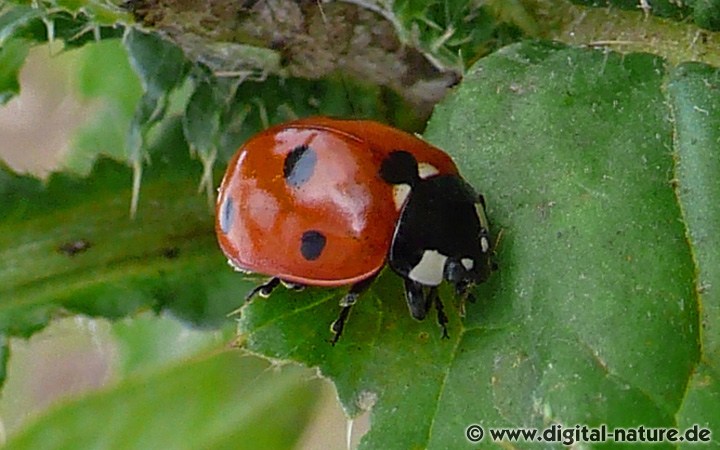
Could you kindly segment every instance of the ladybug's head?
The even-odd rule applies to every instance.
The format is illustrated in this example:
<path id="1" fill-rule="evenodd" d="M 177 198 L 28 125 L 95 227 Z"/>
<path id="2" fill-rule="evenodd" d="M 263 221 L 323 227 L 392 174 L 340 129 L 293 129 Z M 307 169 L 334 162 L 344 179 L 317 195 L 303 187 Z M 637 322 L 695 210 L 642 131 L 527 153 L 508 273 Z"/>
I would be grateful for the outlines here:
<path id="1" fill-rule="evenodd" d="M 406 280 L 406 294 L 409 286 L 417 291 L 421 287 L 436 287 L 444 280 L 451 283 L 459 295 L 466 296 L 469 286 L 486 281 L 492 269 L 491 255 L 492 251 L 484 201 L 464 179 L 456 174 L 440 174 L 424 178 L 417 175 L 417 165 L 413 164 L 401 171 L 395 168 L 395 172 L 406 176 L 393 178 L 384 176 L 390 182 L 405 182 L 411 186 L 410 193 L 402 208 L 388 256 L 389 263 L 393 270 Z M 397 157 L 394 162 L 403 162 Z M 411 163 L 415 162 L 409 158 L 405 157 Z"/>

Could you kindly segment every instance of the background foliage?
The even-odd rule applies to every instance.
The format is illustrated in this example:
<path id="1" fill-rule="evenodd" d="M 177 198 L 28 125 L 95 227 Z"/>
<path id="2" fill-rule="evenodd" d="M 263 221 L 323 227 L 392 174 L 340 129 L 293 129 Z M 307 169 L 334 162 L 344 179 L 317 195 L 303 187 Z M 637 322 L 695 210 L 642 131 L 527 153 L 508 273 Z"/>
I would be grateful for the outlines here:
<path id="1" fill-rule="evenodd" d="M 312 372 L 292 366 L 277 369 L 277 361 L 294 361 L 315 369 L 333 382 L 345 412 L 354 416 L 372 407 L 372 426 L 360 445 L 365 448 L 443 448 L 470 445 L 463 435 L 466 425 L 530 427 L 587 425 L 709 427 L 720 437 L 718 325 L 720 321 L 717 188 L 720 109 L 717 36 L 720 8 L 711 0 L 688 2 L 443 1 L 347 2 L 214 2 L 215 8 L 172 2 L 12 1 L 0 5 L 0 103 L 8 103 L 19 91 L 18 75 L 31 47 L 48 42 L 61 43 L 63 52 L 78 52 L 74 86 L 81 98 L 98 103 L 98 111 L 75 132 L 61 168 L 44 181 L 0 167 L 0 325 L 3 381 L 13 338 L 27 338 L 61 316 L 79 314 L 110 319 L 121 362 L 117 379 L 99 392 L 58 405 L 11 435 L 9 448 L 171 447 L 176 448 L 288 448 L 296 444 L 317 402 L 319 385 Z M 357 306 L 340 343 L 334 349 L 325 342 L 343 290 L 309 289 L 300 294 L 283 292 L 245 307 L 238 319 L 227 317 L 255 281 L 229 271 L 214 241 L 211 205 L 225 162 L 243 140 L 269 124 L 316 114 L 374 118 L 416 132 L 435 106 L 424 137 L 451 153 L 470 182 L 486 195 L 494 231 L 502 236 L 497 248 L 500 270 L 475 291 L 479 300 L 461 321 L 453 301 L 447 301 L 451 340 L 441 341 L 434 321 L 414 322 L 407 314 L 397 277 L 386 271 Z M 271 366 L 247 352 L 273 360 Z"/>

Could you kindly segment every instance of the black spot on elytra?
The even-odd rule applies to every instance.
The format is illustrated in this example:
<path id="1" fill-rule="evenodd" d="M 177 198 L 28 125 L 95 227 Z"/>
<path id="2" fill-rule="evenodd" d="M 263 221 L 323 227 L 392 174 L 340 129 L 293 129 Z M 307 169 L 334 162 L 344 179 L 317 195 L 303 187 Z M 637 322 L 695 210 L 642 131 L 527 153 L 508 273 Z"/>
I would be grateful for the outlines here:
<path id="1" fill-rule="evenodd" d="M 221 208 L 220 215 L 220 225 L 222 230 L 225 234 L 229 233 L 231 227 L 233 223 L 234 217 L 234 203 L 231 197 L 227 196 Z"/>
<path id="2" fill-rule="evenodd" d="M 307 260 L 312 261 L 317 259 L 321 254 L 326 244 L 326 237 L 318 231 L 314 230 L 304 232 L 301 238 L 301 245 L 300 250 L 303 257 Z"/>
<path id="3" fill-rule="evenodd" d="M 390 184 L 407 184 L 411 186 L 415 184 L 420 179 L 419 174 L 417 161 L 413 155 L 406 151 L 402 150 L 395 150 L 386 157 L 382 162 L 379 174 L 383 180 Z"/>
<path id="4" fill-rule="evenodd" d="M 293 149 L 285 158 L 283 174 L 286 181 L 291 187 L 295 188 L 299 187 L 310 179 L 315 169 L 317 162 L 317 154 L 313 149 L 305 145 L 301 145 Z"/>

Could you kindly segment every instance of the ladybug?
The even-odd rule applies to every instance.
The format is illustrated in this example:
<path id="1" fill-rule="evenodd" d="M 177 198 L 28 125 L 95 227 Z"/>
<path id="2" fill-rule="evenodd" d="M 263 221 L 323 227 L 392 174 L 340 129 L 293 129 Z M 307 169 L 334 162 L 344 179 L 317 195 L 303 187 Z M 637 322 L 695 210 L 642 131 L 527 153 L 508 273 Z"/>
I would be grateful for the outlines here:
<path id="1" fill-rule="evenodd" d="M 366 120 L 339 120 L 321 116 L 293 121 L 269 128 L 248 140 L 231 159 L 219 190 L 216 209 L 216 232 L 220 247 L 235 270 L 264 274 L 272 278 L 247 294 L 246 301 L 257 295 L 267 297 L 280 283 L 297 290 L 305 286 L 349 286 L 349 290 L 340 302 L 341 309 L 338 318 L 331 326 L 334 344 L 340 336 L 351 308 L 361 293 L 367 289 L 386 263 L 404 280 L 405 297 L 411 316 L 422 321 L 434 304 L 445 337 L 447 320 L 436 288 L 446 279 L 462 299 L 473 300 L 467 288 L 488 278 L 491 268 L 491 248 L 488 222 L 483 198 L 459 175 L 457 167 L 447 154 L 416 137 L 386 125 Z"/>

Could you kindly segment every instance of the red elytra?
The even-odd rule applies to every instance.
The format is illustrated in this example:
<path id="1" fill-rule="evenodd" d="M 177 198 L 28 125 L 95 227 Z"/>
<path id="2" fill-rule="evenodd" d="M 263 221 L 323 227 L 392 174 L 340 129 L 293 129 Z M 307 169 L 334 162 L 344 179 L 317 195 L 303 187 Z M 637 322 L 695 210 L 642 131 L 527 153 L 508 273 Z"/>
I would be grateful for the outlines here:
<path id="1" fill-rule="evenodd" d="M 241 146 L 230 162 L 220 187 L 217 203 L 216 232 L 220 246 L 233 266 L 245 271 L 269 275 L 292 283 L 321 286 L 340 286 L 356 283 L 375 275 L 385 264 L 402 205 L 396 203 L 397 187 L 385 182 L 379 175 L 381 164 L 389 154 L 400 149 L 413 155 L 420 165 L 438 174 L 458 174 L 457 168 L 448 155 L 419 138 L 383 124 L 364 120 L 340 120 L 322 117 L 312 117 L 274 126 L 254 136 Z"/>

